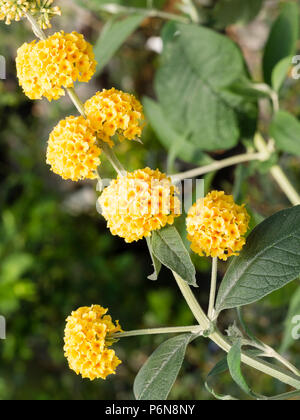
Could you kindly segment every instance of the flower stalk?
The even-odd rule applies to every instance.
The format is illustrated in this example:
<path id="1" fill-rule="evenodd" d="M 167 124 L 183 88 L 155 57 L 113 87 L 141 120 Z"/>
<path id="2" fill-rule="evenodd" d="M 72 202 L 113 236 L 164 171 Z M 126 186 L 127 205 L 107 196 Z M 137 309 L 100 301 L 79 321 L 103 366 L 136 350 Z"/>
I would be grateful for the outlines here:
<path id="1" fill-rule="evenodd" d="M 300 196 L 299 194 L 289 180 L 284 172 L 279 165 L 274 165 L 270 170 L 270 172 L 276 182 L 292 204 L 296 206 L 296 205 L 300 205 Z M 269 149 L 267 144 L 260 133 L 257 133 L 255 137 L 255 145 L 257 149 L 260 153 L 267 153 Z"/>
<path id="2" fill-rule="evenodd" d="M 217 171 L 221 169 L 243 163 L 254 161 L 265 161 L 269 159 L 270 155 L 269 151 L 264 150 L 257 153 L 248 153 L 242 154 L 229 158 L 224 159 L 220 161 L 216 161 L 211 164 L 194 169 L 184 172 L 172 175 L 172 179 L 177 182 L 181 181 L 185 179 L 197 177 L 212 172 Z"/>
<path id="3" fill-rule="evenodd" d="M 216 257 L 212 258 L 212 266 L 211 285 L 210 298 L 209 303 L 208 318 L 212 321 L 213 321 L 215 314 L 215 303 L 217 284 L 217 279 L 218 263 L 218 259 L 219 258 Z"/>
<path id="4" fill-rule="evenodd" d="M 203 330 L 208 332 L 208 338 L 212 340 L 216 344 L 228 354 L 231 348 L 231 344 L 227 338 L 223 336 L 221 332 L 213 325 L 206 315 L 192 292 L 190 287 L 180 276 L 173 272 L 176 281 L 187 303 L 199 324 Z M 281 368 L 266 362 L 256 357 L 251 356 L 246 352 L 242 352 L 242 362 L 253 368 L 273 377 L 284 383 L 293 387 L 298 390 L 300 390 L 300 377 Z"/>
<path id="5" fill-rule="evenodd" d="M 195 326 L 173 327 L 160 328 L 148 329 L 142 329 L 138 330 L 126 331 L 119 333 L 113 334 L 111 338 L 116 339 L 120 339 L 129 337 L 149 335 L 170 334 L 179 334 L 186 333 L 201 334 L 203 331 L 199 325 L 193 325 Z"/>

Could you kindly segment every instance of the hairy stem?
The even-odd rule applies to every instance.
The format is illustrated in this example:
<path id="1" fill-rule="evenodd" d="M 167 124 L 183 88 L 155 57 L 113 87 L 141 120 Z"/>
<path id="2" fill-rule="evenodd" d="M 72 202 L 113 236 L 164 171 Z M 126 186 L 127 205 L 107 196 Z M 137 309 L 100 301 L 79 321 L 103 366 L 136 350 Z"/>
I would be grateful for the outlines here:
<path id="1" fill-rule="evenodd" d="M 268 159 L 271 153 L 265 151 L 258 153 L 247 153 L 224 159 L 220 161 L 216 161 L 211 164 L 191 170 L 177 174 L 171 176 L 174 181 L 181 181 L 185 179 L 197 177 L 202 175 L 222 169 L 228 167 L 247 162 L 254 161 L 264 161 Z"/>
<path id="2" fill-rule="evenodd" d="M 200 325 L 195 325 L 197 326 L 174 327 L 159 328 L 151 329 L 143 329 L 139 330 L 127 331 L 121 333 L 117 333 L 112 335 L 112 338 L 117 339 L 136 336 L 151 335 L 162 334 L 166 334 L 191 333 L 199 333 L 199 335 L 202 331 Z"/>
<path id="3" fill-rule="evenodd" d="M 208 317 L 211 321 L 214 319 L 215 313 L 215 304 L 217 285 L 217 277 L 218 263 L 218 259 L 217 257 L 212 259 L 212 267 L 211 284 L 210 297 L 209 304 Z"/>
<path id="4" fill-rule="evenodd" d="M 107 4 L 103 5 L 98 5 L 97 10 L 106 12 L 117 15 L 120 14 L 139 14 L 148 18 L 158 18 L 175 21 L 183 23 L 190 23 L 190 19 L 187 18 L 174 13 L 170 13 L 155 9 L 147 9 L 131 7 L 123 6 L 115 4 Z"/>
<path id="5" fill-rule="evenodd" d="M 270 170 L 271 174 L 277 183 L 289 200 L 293 205 L 300 205 L 300 196 L 299 194 L 289 180 L 284 172 L 279 165 L 274 165 Z M 258 149 L 260 153 L 267 153 L 268 149 L 268 146 L 263 138 L 260 133 L 257 133 L 255 137 L 255 145 L 257 149 Z"/>
<path id="6" fill-rule="evenodd" d="M 245 352 L 242 352 L 242 362 L 253 368 L 271 376 L 286 384 L 291 386 L 300 391 L 300 377 L 297 376 L 285 370 L 264 361 Z M 186 301 L 199 324 L 204 331 L 210 331 L 212 324 L 210 320 L 206 316 L 203 310 L 196 299 L 189 286 L 180 276 L 173 272 L 176 281 Z M 221 332 L 216 329 L 207 336 L 228 354 L 231 348 L 231 344 L 227 338 L 223 336 Z"/>

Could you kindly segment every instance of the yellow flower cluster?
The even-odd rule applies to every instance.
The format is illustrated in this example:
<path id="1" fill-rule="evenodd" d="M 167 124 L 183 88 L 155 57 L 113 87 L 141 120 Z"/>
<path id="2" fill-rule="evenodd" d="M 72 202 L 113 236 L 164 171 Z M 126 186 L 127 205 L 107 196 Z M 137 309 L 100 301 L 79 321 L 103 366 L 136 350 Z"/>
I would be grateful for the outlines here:
<path id="1" fill-rule="evenodd" d="M 11 24 L 11 21 L 15 20 L 16 21 L 20 21 L 21 18 L 24 17 L 24 13 L 28 12 L 31 8 L 31 2 L 26 0 L 0 0 L 0 20 L 4 20 L 7 25 Z"/>
<path id="2" fill-rule="evenodd" d="M 217 191 L 213 191 L 207 195 L 204 199 L 200 199 L 193 205 L 188 214 L 187 221 L 188 238 L 191 242 L 191 247 L 193 251 L 201 256 L 205 255 L 213 257 L 217 257 L 225 261 L 232 255 L 238 255 L 245 243 L 245 238 L 243 237 L 246 233 L 248 229 L 250 218 L 244 206 L 237 205 L 234 201 L 233 196 L 227 195 L 223 192 Z"/>
<path id="3" fill-rule="evenodd" d="M 176 194 L 176 189 L 169 178 L 158 170 L 155 171 L 149 168 L 129 173 L 125 176 L 120 176 L 109 185 L 103 192 L 99 200 L 102 213 L 107 222 L 112 234 L 124 238 L 126 242 L 130 243 L 141 239 L 150 236 L 151 232 L 160 229 L 168 224 L 174 224 L 174 218 L 180 215 L 180 202 Z"/>
<path id="4" fill-rule="evenodd" d="M 70 179 L 74 181 L 85 179 L 96 179 L 96 170 L 100 163 L 99 158 L 101 151 L 97 144 L 97 140 L 94 131 L 91 129 L 89 121 L 82 117 L 75 117 L 71 116 L 60 122 L 54 129 L 50 135 L 48 143 L 47 156 L 47 163 L 51 166 L 51 170 L 55 173 L 59 175 L 64 179 Z"/>
<path id="5" fill-rule="evenodd" d="M 121 141 L 125 139 L 133 140 L 141 136 L 144 123 L 143 107 L 139 101 L 132 95 L 114 89 L 106 90 L 99 92 L 85 103 L 85 112 L 93 127 L 97 133 L 100 139 L 113 146 L 112 137 L 117 134 L 120 140 Z"/>
<path id="6" fill-rule="evenodd" d="M 55 6 L 52 6 L 54 0 L 0 0 L 0 20 L 5 20 L 5 23 L 9 25 L 13 20 L 18 21 L 25 16 L 25 13 L 29 13 L 37 17 L 38 22 L 43 30 L 51 27 L 50 20 L 54 15 L 61 15 L 61 11 L 59 7 Z"/>
<path id="7" fill-rule="evenodd" d="M 97 304 L 90 307 L 83 307 L 74 312 L 67 318 L 67 322 L 65 330 L 65 342 L 64 351 L 70 368 L 83 377 L 92 380 L 99 378 L 105 379 L 109 374 L 115 374 L 116 369 L 121 362 L 117 357 L 114 350 L 107 348 L 114 342 L 108 337 L 112 334 L 122 331 L 118 321 L 114 324 L 110 316 L 106 315 L 107 310 Z"/>
<path id="8" fill-rule="evenodd" d="M 44 95 L 49 101 L 58 99 L 65 94 L 64 88 L 69 88 L 73 87 L 75 81 L 88 82 L 96 71 L 96 63 L 92 46 L 84 39 L 83 35 L 75 32 L 68 34 L 61 31 L 44 40 L 38 42 L 34 41 L 30 44 L 26 43 L 19 49 L 16 60 L 17 70 L 20 86 L 22 86 L 25 94 L 31 99 L 41 99 Z"/>

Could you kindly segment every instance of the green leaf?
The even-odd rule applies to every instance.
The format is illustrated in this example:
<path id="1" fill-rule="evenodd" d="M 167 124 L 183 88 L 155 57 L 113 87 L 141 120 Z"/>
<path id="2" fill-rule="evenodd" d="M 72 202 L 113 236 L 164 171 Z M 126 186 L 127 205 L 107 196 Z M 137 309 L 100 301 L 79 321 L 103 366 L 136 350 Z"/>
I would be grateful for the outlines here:
<path id="1" fill-rule="evenodd" d="M 277 92 L 279 92 L 287 76 L 289 70 L 292 65 L 292 57 L 290 56 L 283 59 L 277 63 L 272 73 L 272 85 L 273 89 Z"/>
<path id="2" fill-rule="evenodd" d="M 256 101 L 261 98 L 270 98 L 270 94 L 267 90 L 263 90 L 259 87 L 262 85 L 254 83 L 245 76 L 237 80 L 231 85 L 228 87 L 228 91 L 242 96 L 248 99 L 249 100 Z"/>
<path id="3" fill-rule="evenodd" d="M 300 334 L 300 328 L 296 328 L 300 323 L 300 288 L 298 288 L 291 301 L 287 317 L 285 323 L 285 327 L 284 336 L 280 352 L 286 352 L 290 346 L 295 343 L 295 339 L 293 337 L 293 329 L 297 329 L 297 333 Z M 297 319 L 297 323 L 293 322 Z"/>
<path id="4" fill-rule="evenodd" d="M 97 72 L 96 74 L 99 74 L 122 45 L 125 41 L 139 26 L 144 19 L 144 16 L 137 14 L 125 18 L 121 20 L 117 20 L 114 18 L 109 21 L 108 22 L 103 29 L 101 34 L 96 44 L 94 49 L 96 60 L 98 61 Z"/>
<path id="5" fill-rule="evenodd" d="M 236 23 L 247 23 L 254 19 L 259 12 L 262 6 L 262 0 L 249 0 L 245 1 L 237 0 L 219 0 L 213 12 L 213 16 L 216 21 L 216 26 L 220 28 L 224 28 L 229 25 Z"/>
<path id="6" fill-rule="evenodd" d="M 227 356 L 227 360 L 230 373 L 233 379 L 242 390 L 248 395 L 252 397 L 257 398 L 256 393 L 255 395 L 249 387 L 243 375 L 241 368 L 241 355 L 242 341 L 243 340 L 239 339 L 233 345 Z"/>
<path id="7" fill-rule="evenodd" d="M 149 98 L 145 97 L 143 102 L 145 114 L 157 136 L 165 148 L 172 153 L 174 158 L 179 157 L 184 161 L 196 164 L 200 166 L 212 162 L 212 159 L 201 151 L 197 146 L 189 142 L 182 134 L 178 134 L 167 119 L 161 106 L 156 102 Z"/>
<path id="8" fill-rule="evenodd" d="M 200 149 L 209 151 L 219 149 L 228 149 L 236 145 L 240 136 L 240 120 L 247 120 L 251 112 L 251 121 L 256 118 L 255 111 L 253 117 L 253 106 L 249 108 L 243 97 L 224 90 L 245 73 L 243 59 L 238 47 L 229 39 L 209 29 L 192 25 L 176 24 L 177 29 L 172 43 L 170 39 L 165 46 L 161 66 L 157 73 L 155 83 L 157 94 L 164 113 L 168 118 L 175 131 L 181 134 Z M 249 127 L 249 122 L 245 126 Z"/>
<path id="9" fill-rule="evenodd" d="M 290 209 L 284 210 L 275 214 L 264 221 L 254 229 L 247 239 L 246 245 L 241 253 L 238 257 L 234 258 L 227 271 L 220 288 L 216 305 L 216 309 L 218 313 L 223 310 L 249 304 L 259 300 L 272 292 L 281 288 L 290 282 L 296 279 L 300 274 L 300 205 Z"/>
<path id="10" fill-rule="evenodd" d="M 151 242 L 150 238 L 146 238 L 146 240 L 148 247 L 149 251 L 152 261 L 154 269 L 154 273 L 152 275 L 148 276 L 148 279 L 154 281 L 158 280 L 158 277 L 162 267 L 162 265 L 158 259 L 157 259 L 153 253 Z"/>
<path id="11" fill-rule="evenodd" d="M 194 336 L 193 334 L 184 334 L 168 340 L 158 347 L 154 353 L 153 353 L 139 372 L 135 380 L 134 387 L 134 395 L 137 400 L 166 400 L 175 381 L 178 375 L 182 365 L 186 351 L 188 345 Z"/>
<path id="12" fill-rule="evenodd" d="M 300 122 L 293 115 L 286 111 L 278 111 L 275 116 L 271 124 L 270 129 L 270 134 L 274 139 L 279 150 L 280 150 L 296 155 L 300 156 Z"/>
<path id="13" fill-rule="evenodd" d="M 196 271 L 189 254 L 178 232 L 174 226 L 169 226 L 157 231 L 152 232 L 151 243 L 153 253 L 160 262 L 171 270 L 175 272 L 184 280 L 189 284 L 197 287 L 196 280 Z"/>
<path id="14" fill-rule="evenodd" d="M 299 34 L 299 7 L 297 3 L 289 1 L 284 3 L 282 6 L 282 10 L 279 16 L 273 25 L 265 50 L 263 61 L 264 74 L 265 82 L 271 85 L 272 83 L 272 74 L 275 67 L 282 59 L 294 55 L 296 51 Z"/>

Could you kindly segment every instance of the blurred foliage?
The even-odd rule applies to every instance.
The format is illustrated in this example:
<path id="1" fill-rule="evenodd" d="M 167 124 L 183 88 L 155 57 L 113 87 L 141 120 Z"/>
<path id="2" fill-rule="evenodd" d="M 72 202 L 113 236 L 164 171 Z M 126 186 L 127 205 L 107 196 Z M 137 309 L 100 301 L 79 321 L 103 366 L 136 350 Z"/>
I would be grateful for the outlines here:
<path id="1" fill-rule="evenodd" d="M 75 111 L 67 99 L 52 104 L 42 101 L 34 103 L 26 100 L 17 84 L 14 61 L 16 50 L 24 41 L 34 39 L 27 24 L 15 23 L 8 27 L 0 23 L 0 53 L 7 58 L 7 80 L 0 83 L 0 207 L 0 314 L 7 318 L 7 340 L 0 343 L 0 399 L 93 399 L 133 399 L 132 384 L 136 373 L 151 353 L 164 339 L 160 337 L 142 337 L 135 339 L 124 339 L 117 347 L 117 353 L 124 362 L 116 375 L 105 382 L 97 381 L 92 383 L 84 381 L 68 369 L 63 353 L 63 338 L 64 320 L 72 310 L 84 305 L 99 304 L 109 307 L 112 315 L 126 330 L 147 327 L 192 324 L 194 320 L 176 288 L 167 270 L 163 270 L 159 283 L 147 281 L 147 277 L 153 271 L 145 242 L 130 246 L 111 236 L 95 207 L 95 186 L 91 183 L 75 184 L 63 181 L 49 172 L 45 162 L 45 151 L 48 134 L 60 118 Z M 159 58 L 148 41 L 159 38 L 164 25 L 162 19 L 146 19 L 109 61 L 90 85 L 78 87 L 83 100 L 95 91 L 114 86 L 136 93 L 147 102 L 150 115 L 156 111 L 148 98 L 155 98 L 153 85 Z M 207 178 L 206 189 L 210 186 L 231 192 L 233 188 L 239 201 L 247 202 L 256 221 L 288 205 L 285 197 L 263 172 L 249 164 L 245 171 L 242 167 L 225 169 Z M 130 170 L 146 165 L 179 171 L 189 169 L 196 163 L 204 161 L 202 153 L 192 143 L 191 150 L 173 150 L 169 137 L 170 128 L 166 120 L 162 134 L 155 125 L 147 127 L 143 139 L 144 146 L 127 142 L 118 147 L 117 154 Z M 226 7 L 215 1 L 195 1 L 201 18 L 206 24 L 222 30 L 239 43 L 256 75 L 262 72 L 257 67 L 257 56 L 261 57 L 261 45 L 265 40 L 264 31 L 253 51 L 243 39 L 251 37 L 251 26 L 242 26 L 257 15 L 260 1 L 253 2 L 254 6 L 229 19 Z M 200 340 L 188 348 L 184 369 L 171 394 L 174 399 L 210 399 L 203 385 L 207 374 L 222 355 L 215 345 Z M 298 285 L 294 284 L 266 298 L 260 304 L 245 308 L 245 318 L 261 339 L 278 348 L 282 335 L 289 302 Z M 85 10 L 76 6 L 73 1 L 61 1 L 63 17 L 54 19 L 54 29 L 77 30 L 86 34 L 95 43 L 104 26 L 112 17 L 106 13 Z M 197 293 L 204 306 L 207 299 L 210 265 L 207 259 L 192 256 L 197 268 L 200 287 Z M 299 86 L 290 77 L 285 83 L 281 92 L 285 106 L 299 116 Z M 112 0 L 108 2 L 135 7 L 164 7 L 165 11 L 177 13 L 181 1 L 132 1 Z M 276 384 L 269 378 L 250 371 L 250 376 L 257 392 L 281 393 L 285 387 Z M 283 154 L 279 159 L 295 185 L 300 186 L 299 159 Z M 264 25 L 266 32 L 277 13 L 278 5 L 264 8 L 261 18 L 250 25 Z M 216 386 L 216 392 L 240 395 L 226 373 Z M 225 328 L 236 318 L 234 311 L 228 311 L 221 320 Z M 299 362 L 299 343 L 295 343 L 289 351 L 295 363 Z M 108 164 L 103 158 L 102 177 L 114 176 Z M 204 159 L 228 157 L 228 152 L 221 150 Z M 239 144 L 233 151 L 238 152 L 244 148 Z M 90 2 L 76 1 L 86 7 Z M 221 272 L 226 270 L 226 264 L 221 264 Z M 239 21 L 239 25 L 227 26 Z M 97 0 L 98 4 L 107 2 Z"/>

